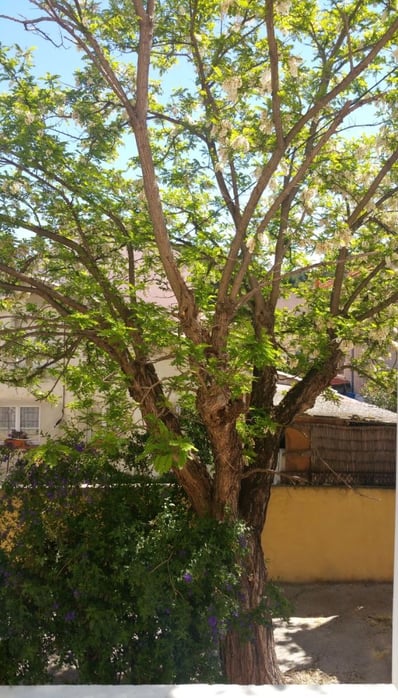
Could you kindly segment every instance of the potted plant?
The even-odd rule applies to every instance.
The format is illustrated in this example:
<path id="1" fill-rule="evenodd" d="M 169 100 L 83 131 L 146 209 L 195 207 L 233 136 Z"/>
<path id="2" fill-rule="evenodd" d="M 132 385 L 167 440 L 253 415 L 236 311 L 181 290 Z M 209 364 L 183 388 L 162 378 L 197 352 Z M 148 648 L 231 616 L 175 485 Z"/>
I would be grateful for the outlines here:
<path id="1" fill-rule="evenodd" d="M 20 430 L 12 429 L 8 436 L 4 441 L 5 445 L 15 449 L 25 449 L 29 447 L 28 436 L 24 431 Z"/>

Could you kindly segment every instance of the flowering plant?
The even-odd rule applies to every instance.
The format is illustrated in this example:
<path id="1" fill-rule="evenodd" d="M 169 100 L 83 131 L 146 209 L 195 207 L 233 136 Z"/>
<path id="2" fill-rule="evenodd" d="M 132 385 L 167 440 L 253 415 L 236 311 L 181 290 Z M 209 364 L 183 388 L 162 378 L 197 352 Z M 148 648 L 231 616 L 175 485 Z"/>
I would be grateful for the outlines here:
<path id="1" fill-rule="evenodd" d="M 250 619 L 239 615 L 239 581 L 246 554 L 244 525 L 196 517 L 176 484 L 164 478 L 153 479 L 141 471 L 121 472 L 117 467 L 122 459 L 134 461 L 137 455 L 131 448 L 111 459 L 104 451 L 87 447 L 80 452 L 73 446 L 52 442 L 48 449 L 54 459 L 49 463 L 30 453 L 23 468 L 16 469 L 5 482 L 0 507 L 0 643 L 0 675 L 6 683 L 38 683 L 51 681 L 48 666 L 58 656 L 59 664 L 76 670 L 76 683 L 175 683 L 223 681 L 219 649 L 228 626 L 241 628 L 246 635 L 250 630 Z M 37 453 L 45 454 L 41 446 Z"/>
<path id="2" fill-rule="evenodd" d="M 10 433 L 8 434 L 8 438 L 15 439 L 27 439 L 28 437 L 27 433 L 21 430 L 12 429 Z"/>

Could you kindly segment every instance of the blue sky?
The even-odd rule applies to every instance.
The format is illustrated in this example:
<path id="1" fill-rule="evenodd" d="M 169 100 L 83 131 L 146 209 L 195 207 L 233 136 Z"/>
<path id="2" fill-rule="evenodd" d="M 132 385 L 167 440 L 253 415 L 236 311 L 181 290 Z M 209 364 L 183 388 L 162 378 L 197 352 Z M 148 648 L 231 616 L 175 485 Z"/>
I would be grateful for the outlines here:
<path id="1" fill-rule="evenodd" d="M 37 74 L 42 75 L 48 72 L 54 74 L 71 75 L 79 62 L 79 55 L 74 48 L 65 46 L 56 47 L 36 34 L 25 30 L 22 24 L 0 18 L 0 43 L 6 45 L 19 44 L 22 48 L 35 47 L 34 58 Z M 12 16 L 18 18 L 31 18 L 40 16 L 40 11 L 32 6 L 28 0 L 0 0 L 0 14 Z M 59 39 L 57 32 L 49 23 L 42 23 L 41 28 L 49 32 L 55 39 Z"/>
<path id="2" fill-rule="evenodd" d="M 25 30 L 22 24 L 0 18 L 0 44 L 7 45 L 18 44 L 23 48 L 35 47 L 34 56 L 35 74 L 40 77 L 48 72 L 62 76 L 64 81 L 72 81 L 73 72 L 78 66 L 82 56 L 73 46 L 68 47 L 68 40 L 62 46 L 61 39 L 58 29 L 51 23 L 41 23 L 40 27 L 43 31 L 47 31 L 59 46 L 55 46 L 32 31 Z M 29 0 L 0 0 L 0 14 L 7 15 L 18 18 L 32 18 L 40 16 L 40 11 L 32 6 Z M 171 71 L 169 76 L 163 77 L 163 86 L 167 91 L 182 84 L 189 86 L 192 82 L 192 77 L 183 62 L 180 61 Z"/>
<path id="3" fill-rule="evenodd" d="M 81 59 L 81 55 L 72 46 L 68 47 L 68 42 L 57 47 L 36 34 L 25 30 L 23 25 L 9 20 L 0 19 L 0 44 L 9 45 L 17 42 L 22 48 L 35 47 L 34 55 L 35 71 L 37 76 L 43 75 L 48 72 L 61 75 L 64 81 L 72 82 L 72 76 Z M 21 18 L 31 18 L 40 16 L 40 10 L 32 6 L 29 0 L 0 0 L 0 14 L 10 15 Z M 163 78 L 163 86 L 166 90 L 166 94 L 171 88 L 182 84 L 189 86 L 192 82 L 192 77 L 184 64 L 180 63 L 171 72 L 169 76 Z M 371 122 L 375 116 L 372 108 L 368 108 L 361 110 L 351 119 L 351 123 Z M 61 44 L 61 38 L 56 27 L 49 23 L 41 23 L 40 27 L 51 34 L 55 40 Z M 372 127 L 368 126 L 365 130 L 369 133 Z M 352 131 L 347 133 L 352 136 Z"/>
<path id="4" fill-rule="evenodd" d="M 57 45 L 55 46 L 49 41 L 32 31 L 27 31 L 22 24 L 0 17 L 0 45 L 10 46 L 17 43 L 22 49 L 33 48 L 34 74 L 39 77 L 49 73 L 61 76 L 61 82 L 73 84 L 73 74 L 82 59 L 83 54 L 78 52 L 72 45 L 68 45 L 68 39 L 63 43 L 58 29 L 54 23 L 44 22 L 39 25 L 41 30 L 48 33 Z M 41 17 L 44 15 L 27 0 L 0 0 L 0 15 L 6 15 L 20 19 Z M 187 83 L 187 70 L 181 64 L 174 68 L 170 76 L 163 79 L 163 87 L 168 91 L 184 82 Z M 123 146 L 121 147 L 119 165 L 124 166 L 126 158 Z M 131 133 L 128 137 L 131 152 Z"/>

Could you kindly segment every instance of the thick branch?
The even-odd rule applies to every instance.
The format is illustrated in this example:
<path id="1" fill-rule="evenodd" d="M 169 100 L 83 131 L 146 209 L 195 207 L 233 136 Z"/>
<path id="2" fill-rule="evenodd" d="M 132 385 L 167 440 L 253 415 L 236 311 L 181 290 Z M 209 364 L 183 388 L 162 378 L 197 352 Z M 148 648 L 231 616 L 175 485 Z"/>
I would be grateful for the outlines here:
<path id="1" fill-rule="evenodd" d="M 266 23 L 268 43 L 270 59 L 271 77 L 272 101 L 272 106 L 273 118 L 278 147 L 281 151 L 284 146 L 284 140 L 282 127 L 281 108 L 281 101 L 279 91 L 279 66 L 278 49 L 274 29 L 273 0 L 266 0 Z"/>
<path id="2" fill-rule="evenodd" d="M 342 291 L 347 259 L 348 259 L 348 249 L 345 247 L 340 248 L 337 260 L 330 303 L 330 311 L 332 316 L 335 316 L 339 314 L 339 305 Z"/>
<path id="3" fill-rule="evenodd" d="M 147 116 L 148 104 L 149 72 L 151 51 L 153 35 L 153 24 L 154 4 L 153 0 L 149 0 L 148 5 L 148 10 L 145 11 L 141 0 L 134 0 L 134 4 L 137 16 L 139 19 L 139 42 L 137 66 L 136 108 L 136 113 L 139 120 L 146 119 Z"/>
<path id="4" fill-rule="evenodd" d="M 329 358 L 327 358 L 321 367 L 312 367 L 304 377 L 304 378 L 291 387 L 280 403 L 275 408 L 275 420 L 279 425 L 286 426 L 291 423 L 296 415 L 312 407 L 319 394 L 329 386 L 330 382 L 336 374 L 340 362 L 343 356 L 342 352 L 338 347 L 336 343 L 331 340 L 331 352 Z"/>
<path id="5" fill-rule="evenodd" d="M 270 297 L 270 303 L 274 312 L 279 296 L 281 280 L 281 274 L 283 261 L 286 253 L 287 244 L 286 237 L 286 232 L 288 228 L 290 209 L 296 192 L 295 188 L 283 202 L 281 206 L 281 217 L 278 237 L 275 248 L 274 262 L 272 272 L 272 287 Z"/>

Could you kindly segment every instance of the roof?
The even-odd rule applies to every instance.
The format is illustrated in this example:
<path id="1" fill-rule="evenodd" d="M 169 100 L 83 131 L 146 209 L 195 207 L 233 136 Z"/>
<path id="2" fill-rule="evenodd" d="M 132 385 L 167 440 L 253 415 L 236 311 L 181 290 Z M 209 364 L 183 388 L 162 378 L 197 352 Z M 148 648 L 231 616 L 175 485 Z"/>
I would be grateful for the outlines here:
<path id="1" fill-rule="evenodd" d="M 397 423 L 397 415 L 393 412 L 355 399 L 339 395 L 337 392 L 338 402 L 328 400 L 322 395 L 317 398 L 314 406 L 304 413 L 315 416 L 333 417 L 348 420 L 353 420 L 374 422 L 393 423 Z"/>
<path id="2" fill-rule="evenodd" d="M 330 418 L 354 421 L 397 424 L 397 417 L 396 413 L 378 407 L 364 402 L 341 395 L 335 392 L 336 400 L 331 400 L 322 395 L 317 398 L 313 407 L 306 410 L 304 414 L 314 417 Z M 284 385 L 278 385 L 276 397 L 276 403 L 280 402 L 284 394 L 288 390 L 288 386 Z"/>

